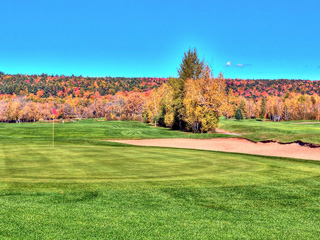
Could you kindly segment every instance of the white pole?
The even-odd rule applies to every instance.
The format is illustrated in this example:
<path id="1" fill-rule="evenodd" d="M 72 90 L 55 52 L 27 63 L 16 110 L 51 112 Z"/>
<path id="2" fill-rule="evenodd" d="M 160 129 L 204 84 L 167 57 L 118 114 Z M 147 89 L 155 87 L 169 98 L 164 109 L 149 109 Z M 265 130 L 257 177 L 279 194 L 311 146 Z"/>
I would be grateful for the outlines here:
<path id="1" fill-rule="evenodd" d="M 54 149 L 54 114 L 53 117 L 53 130 L 52 141 L 52 145 Z"/>

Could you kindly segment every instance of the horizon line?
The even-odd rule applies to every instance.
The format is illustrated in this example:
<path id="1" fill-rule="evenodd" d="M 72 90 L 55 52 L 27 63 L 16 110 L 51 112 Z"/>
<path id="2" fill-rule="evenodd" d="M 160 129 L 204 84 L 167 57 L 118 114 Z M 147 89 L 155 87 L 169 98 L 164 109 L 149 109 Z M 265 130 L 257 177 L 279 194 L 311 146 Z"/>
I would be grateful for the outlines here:
<path id="1" fill-rule="evenodd" d="M 141 76 L 133 76 L 129 77 L 121 76 L 113 76 L 109 75 L 101 76 L 95 76 L 91 75 L 83 76 L 82 74 L 78 75 L 72 74 L 71 75 L 67 74 L 61 74 L 37 73 L 30 74 L 22 73 L 6 73 L 2 71 L 0 71 L 1 74 L 0 75 L 19 75 L 32 76 L 36 75 L 38 76 L 42 75 L 53 76 L 63 77 L 62 76 L 66 77 L 70 77 L 74 76 L 75 77 L 94 78 L 103 78 L 107 77 L 114 78 L 129 78 L 127 79 L 134 78 L 163 78 L 167 79 L 172 78 L 179 78 L 170 76 L 166 77 L 161 77 L 155 76 L 151 77 Z M 312 80 L 311 79 L 293 78 L 240 78 L 236 77 L 236 78 L 225 77 L 224 79 L 239 80 L 293 80 L 312 81 L 320 81 L 320 79 L 316 79 Z"/>

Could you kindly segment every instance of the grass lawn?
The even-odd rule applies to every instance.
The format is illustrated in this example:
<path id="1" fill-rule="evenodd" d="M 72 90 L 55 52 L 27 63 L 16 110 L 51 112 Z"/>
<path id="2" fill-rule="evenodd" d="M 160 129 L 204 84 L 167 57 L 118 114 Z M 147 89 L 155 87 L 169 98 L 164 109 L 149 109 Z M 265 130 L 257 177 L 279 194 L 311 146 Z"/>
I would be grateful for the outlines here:
<path id="1" fill-rule="evenodd" d="M 219 128 L 233 132 L 242 134 L 243 137 L 250 139 L 254 141 L 265 140 L 275 140 L 283 142 L 290 142 L 294 141 L 299 140 L 306 142 L 315 143 L 320 144 L 320 121 L 298 121 L 276 122 L 267 121 L 247 120 L 238 121 L 233 119 L 227 120 L 221 117 L 219 124 Z M 313 122 L 316 124 L 296 124 L 303 122 Z"/>
<path id="2" fill-rule="evenodd" d="M 69 123 L 64 124 L 60 123 L 55 123 L 55 140 L 58 142 L 72 142 L 91 141 L 105 139 L 134 139 L 157 138 L 207 138 L 226 137 L 226 134 L 195 134 L 188 132 L 174 131 L 167 128 L 157 127 L 150 126 L 140 122 L 129 121 L 125 122 L 117 121 L 95 121 L 92 119 L 86 119 L 79 122 Z M 9 124 L 5 123 L 0 123 L 0 141 L 5 139 L 5 142 L 25 140 L 36 142 L 51 141 L 52 135 L 52 123 L 25 123 L 19 124 L 13 123 Z"/>
<path id="3" fill-rule="evenodd" d="M 121 144 L 100 141 L 100 139 L 127 138 L 189 137 L 189 134 L 151 127 L 135 122 L 97 122 L 87 120 L 82 122 L 56 125 L 56 147 L 52 150 L 50 133 L 52 129 L 50 124 L 0 124 L 0 238 L 6 239 L 206 239 L 316 239 L 320 234 L 319 224 L 320 200 L 320 162 L 194 150 L 129 146 Z M 198 134 L 191 137 L 209 137 L 211 134 Z"/>

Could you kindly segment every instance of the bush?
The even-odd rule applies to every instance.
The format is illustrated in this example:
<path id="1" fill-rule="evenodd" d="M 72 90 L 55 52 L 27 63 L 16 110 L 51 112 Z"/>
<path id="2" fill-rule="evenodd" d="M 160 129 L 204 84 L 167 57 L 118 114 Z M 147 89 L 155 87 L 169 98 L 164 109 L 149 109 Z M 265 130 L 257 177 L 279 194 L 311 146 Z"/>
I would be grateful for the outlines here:
<path id="1" fill-rule="evenodd" d="M 238 109 L 237 110 L 235 114 L 235 118 L 238 120 L 242 120 L 243 118 L 242 112 L 240 108 Z"/>

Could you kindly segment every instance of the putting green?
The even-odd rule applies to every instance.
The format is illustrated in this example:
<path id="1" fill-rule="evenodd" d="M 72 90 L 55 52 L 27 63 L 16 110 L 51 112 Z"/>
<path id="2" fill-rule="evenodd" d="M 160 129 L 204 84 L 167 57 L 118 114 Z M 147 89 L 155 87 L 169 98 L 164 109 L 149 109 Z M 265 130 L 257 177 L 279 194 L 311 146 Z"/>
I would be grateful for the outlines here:
<path id="1" fill-rule="evenodd" d="M 319 236 L 320 186 L 320 166 L 319 162 L 195 150 L 130 146 L 102 141 L 113 128 L 111 123 L 85 121 L 81 123 L 74 123 L 57 125 L 57 138 L 56 147 L 52 149 L 50 139 L 51 126 L 47 124 L 12 124 L 0 125 L 0 238 L 9 239 L 206 239 L 314 239 Z M 151 133 L 165 137 L 181 134 L 164 129 L 160 130 L 143 125 L 132 126 L 126 123 L 118 123 L 118 129 L 136 128 L 144 134 Z M 122 132 L 113 131 L 113 137 L 119 136 Z"/>

